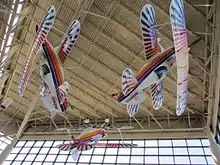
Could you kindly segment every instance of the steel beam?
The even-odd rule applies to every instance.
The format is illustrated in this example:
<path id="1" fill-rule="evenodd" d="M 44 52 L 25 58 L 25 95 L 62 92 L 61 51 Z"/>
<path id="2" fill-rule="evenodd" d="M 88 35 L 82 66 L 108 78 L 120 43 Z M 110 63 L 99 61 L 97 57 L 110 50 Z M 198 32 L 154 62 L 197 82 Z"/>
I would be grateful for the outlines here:
<path id="1" fill-rule="evenodd" d="M 131 130 L 125 131 L 121 130 L 123 138 L 124 139 L 156 139 L 160 138 L 158 139 L 183 138 L 207 138 L 207 135 L 203 132 L 203 128 L 192 128 L 194 129 L 171 130 L 169 129 L 161 131 L 162 130 L 153 130 L 155 131 L 143 129 L 141 130 Z M 36 134 L 32 133 L 24 133 L 20 140 L 70 140 L 68 131 L 64 133 L 54 132 L 41 132 Z M 105 139 L 121 139 L 121 138 L 118 131 L 110 131 L 109 130 L 108 135 Z M 75 135 L 76 136 L 80 134 L 80 131 L 73 131 L 69 132 L 74 136 Z"/>
<path id="2" fill-rule="evenodd" d="M 39 92 L 37 91 L 33 98 L 29 107 L 27 111 L 24 119 L 16 135 L 17 140 L 18 139 L 20 138 L 22 134 L 25 129 L 25 127 L 32 112 L 35 108 L 38 102 L 39 98 Z"/>
<path id="3" fill-rule="evenodd" d="M 207 125 L 211 130 L 211 131 L 215 136 L 216 129 L 217 119 L 219 108 L 219 101 L 220 81 L 220 10 L 219 12 L 220 6 L 220 1 L 216 0 L 214 1 L 215 5 L 214 10 L 213 16 L 214 15 L 213 19 L 216 26 L 215 27 L 213 36 L 214 38 L 214 42 L 212 43 L 213 47 L 211 55 L 211 73 L 209 95 L 208 114 L 209 115 L 207 123 Z"/>

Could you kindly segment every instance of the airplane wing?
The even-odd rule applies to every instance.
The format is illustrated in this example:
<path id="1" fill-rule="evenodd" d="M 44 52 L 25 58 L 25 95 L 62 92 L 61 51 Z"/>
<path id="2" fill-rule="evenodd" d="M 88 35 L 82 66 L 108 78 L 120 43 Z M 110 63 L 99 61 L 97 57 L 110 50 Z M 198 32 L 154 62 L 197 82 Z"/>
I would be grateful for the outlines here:
<path id="1" fill-rule="evenodd" d="M 27 84 L 29 78 L 31 73 L 32 68 L 35 62 L 35 57 L 36 59 L 39 50 L 44 41 L 45 41 L 50 29 L 53 25 L 55 18 L 55 8 L 54 6 L 50 6 L 47 10 L 45 15 L 42 20 L 38 30 L 37 35 L 31 48 L 25 63 L 24 64 L 23 69 L 20 80 L 18 90 L 20 96 L 22 96 Z"/>
<path id="2" fill-rule="evenodd" d="M 56 146 L 59 150 L 66 151 L 68 151 L 72 149 L 73 147 L 72 148 L 72 143 L 68 143 L 70 144 L 60 144 Z"/>
<path id="3" fill-rule="evenodd" d="M 156 55 L 160 49 L 157 39 L 156 24 L 155 13 L 154 9 L 151 5 L 147 4 L 142 8 L 140 15 L 140 21 L 142 32 L 142 38 L 144 45 L 145 52 L 146 58 L 146 60 L 148 60 L 152 57 Z"/>
<path id="4" fill-rule="evenodd" d="M 88 150 L 93 148 L 94 147 L 90 144 L 80 144 L 82 145 L 78 145 L 77 148 L 78 151 L 83 151 Z"/>
<path id="5" fill-rule="evenodd" d="M 175 52 L 176 56 L 177 70 L 177 102 L 176 113 L 178 116 L 182 114 L 185 110 L 187 99 L 188 76 L 189 61 L 188 58 L 188 50 L 187 33 L 185 20 L 184 11 L 183 1 L 181 0 L 172 0 L 170 7 L 170 16 L 172 29 L 174 42 Z"/>
<path id="6" fill-rule="evenodd" d="M 162 107 L 163 101 L 163 88 L 162 81 L 160 81 L 156 83 L 151 85 L 150 87 L 150 91 L 151 95 L 153 108 L 156 110 L 160 109 L 161 105 Z"/>
<path id="7" fill-rule="evenodd" d="M 122 92 L 125 96 L 126 95 L 132 91 L 135 87 L 136 85 L 137 87 L 137 81 L 134 74 L 132 70 L 128 68 L 125 68 L 122 74 Z"/>
<path id="8" fill-rule="evenodd" d="M 75 44 L 79 36 L 80 30 L 80 22 L 78 20 L 74 20 L 70 26 L 68 31 L 67 34 L 67 35 L 64 39 L 62 43 L 58 49 L 58 55 L 60 60 L 63 65 L 66 59 L 70 54 L 72 48 Z"/>
<path id="9" fill-rule="evenodd" d="M 139 104 L 128 104 L 126 105 L 127 113 L 128 113 L 130 117 L 132 117 L 138 112 L 139 108 Z"/>
<path id="10" fill-rule="evenodd" d="M 75 144 L 71 143 L 68 143 L 70 144 L 61 144 L 56 146 L 59 150 L 66 151 L 68 151 L 74 148 L 75 148 L 79 151 L 82 151 L 91 149 L 93 146 L 89 144 L 82 144 L 78 145 L 75 147 L 72 146 Z"/>
<path id="11" fill-rule="evenodd" d="M 115 148 L 119 148 L 117 147 L 121 148 L 125 148 L 136 147 L 138 146 L 136 144 L 124 143 L 94 143 L 93 146 L 98 147 L 102 147 Z"/>

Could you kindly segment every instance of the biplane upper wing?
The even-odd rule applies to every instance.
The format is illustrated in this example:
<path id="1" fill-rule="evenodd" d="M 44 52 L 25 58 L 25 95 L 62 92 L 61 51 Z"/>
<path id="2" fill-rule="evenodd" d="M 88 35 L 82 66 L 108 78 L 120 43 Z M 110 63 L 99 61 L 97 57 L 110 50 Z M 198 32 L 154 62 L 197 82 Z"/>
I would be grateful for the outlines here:
<path id="1" fill-rule="evenodd" d="M 70 54 L 72 48 L 75 44 L 79 36 L 80 30 L 80 22 L 78 20 L 74 20 L 70 26 L 68 31 L 67 34 L 67 35 L 64 39 L 61 45 L 58 49 L 58 55 L 60 60 L 63 65 L 66 59 Z"/>
<path id="2" fill-rule="evenodd" d="M 115 148 L 119 148 L 117 147 L 121 148 L 125 148 L 136 147 L 138 146 L 136 144 L 124 143 L 94 143 L 93 145 L 96 147 L 102 147 Z"/>
<path id="3" fill-rule="evenodd" d="M 145 52 L 146 58 L 146 60 L 148 60 L 152 57 L 156 55 L 160 49 L 157 39 L 156 24 L 155 13 L 154 9 L 151 5 L 147 4 L 142 8 L 140 15 L 140 21 L 142 32 L 142 38 L 144 45 Z"/>
<path id="4" fill-rule="evenodd" d="M 53 25 L 55 18 L 55 8 L 54 6 L 50 6 L 47 10 L 45 15 L 42 20 L 37 32 L 37 35 L 31 48 L 25 63 L 24 64 L 22 73 L 20 78 L 19 87 L 18 91 L 20 96 L 22 96 L 28 81 L 31 71 L 35 61 L 35 59 L 41 46 L 46 39 L 47 36 L 50 30 Z"/>
<path id="5" fill-rule="evenodd" d="M 172 29 L 174 42 L 175 52 L 176 56 L 177 70 L 177 102 L 176 113 L 178 116 L 182 114 L 185 110 L 187 100 L 187 96 L 188 76 L 188 70 L 189 66 L 188 57 L 188 50 L 187 33 L 185 20 L 184 11 L 183 1 L 181 0 L 172 0 L 170 7 L 170 16 Z"/>

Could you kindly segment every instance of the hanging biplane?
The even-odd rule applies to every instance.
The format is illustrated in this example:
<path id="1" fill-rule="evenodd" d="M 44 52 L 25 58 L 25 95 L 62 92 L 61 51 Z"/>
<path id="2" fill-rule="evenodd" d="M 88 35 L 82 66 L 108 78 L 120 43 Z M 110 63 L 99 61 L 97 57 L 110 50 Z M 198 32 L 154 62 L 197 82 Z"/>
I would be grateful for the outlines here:
<path id="1" fill-rule="evenodd" d="M 136 76 L 131 69 L 127 68 L 123 71 L 122 76 L 122 92 L 111 96 L 116 96 L 119 103 L 126 104 L 128 114 L 131 116 L 135 115 L 138 111 L 139 107 L 139 104 L 145 100 L 145 96 L 143 92 L 144 88 L 150 87 L 150 91 L 152 100 L 153 108 L 157 110 L 162 106 L 163 100 L 163 88 L 162 81 L 167 74 L 169 70 L 173 67 L 174 62 L 176 61 L 177 71 L 177 98 L 176 113 L 179 117 L 185 110 L 187 99 L 188 73 L 189 62 L 188 61 L 188 53 L 189 49 L 188 47 L 186 25 L 185 21 L 183 1 L 181 0 L 172 0 L 170 7 L 170 15 L 173 37 L 174 43 L 174 47 L 169 48 L 162 52 L 161 46 L 158 42 L 156 24 L 155 13 L 154 9 L 151 5 L 147 4 L 142 8 L 140 15 L 140 22 L 142 31 L 142 35 L 147 63 L 144 67 L 140 69 Z"/>
<path id="2" fill-rule="evenodd" d="M 64 78 L 64 74 L 62 65 L 63 65 L 66 59 L 70 54 L 72 48 L 76 42 L 78 38 L 80 30 L 80 24 L 78 20 L 74 20 L 70 26 L 68 30 L 67 34 L 62 41 L 62 42 L 58 47 L 54 48 L 47 39 L 48 34 L 53 25 L 55 18 L 55 6 L 50 6 L 47 11 L 41 22 L 40 26 L 36 26 L 37 35 L 32 46 L 29 54 L 24 66 L 23 71 L 21 75 L 19 86 L 19 95 L 22 96 L 25 89 L 36 58 L 39 53 L 43 53 L 44 59 L 40 67 L 40 74 L 43 80 L 43 83 L 41 87 L 40 94 L 41 99 L 45 107 L 52 113 L 63 112 L 67 109 L 68 103 L 68 94 L 69 84 Z"/>
<path id="3" fill-rule="evenodd" d="M 90 127 L 83 130 L 85 131 L 82 131 L 78 138 L 75 139 L 72 135 L 71 137 L 73 141 L 74 142 L 67 144 L 61 144 L 57 146 L 60 149 L 58 150 L 67 151 L 71 150 L 71 154 L 74 160 L 77 160 L 79 156 L 79 151 L 83 151 L 91 149 L 94 147 L 99 147 L 118 148 L 127 148 L 134 147 L 138 146 L 135 144 L 123 143 L 102 143 L 96 142 L 107 136 L 108 124 L 106 127 L 106 122 L 107 124 L 106 120 L 105 122 L 100 128 Z"/>

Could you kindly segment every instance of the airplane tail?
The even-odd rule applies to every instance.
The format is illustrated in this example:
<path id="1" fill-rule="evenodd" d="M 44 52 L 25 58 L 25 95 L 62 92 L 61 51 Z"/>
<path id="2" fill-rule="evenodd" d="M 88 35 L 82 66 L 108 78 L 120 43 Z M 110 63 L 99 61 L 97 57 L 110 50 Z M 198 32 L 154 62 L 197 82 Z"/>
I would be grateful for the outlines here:
<path id="1" fill-rule="evenodd" d="M 128 103 L 126 104 L 126 108 L 128 113 L 130 117 L 132 117 L 138 112 L 139 108 L 139 104 L 144 101 L 146 97 L 143 92 L 144 91 L 137 91 L 133 92 L 129 98 L 128 100 L 127 98 Z"/>
<path id="2" fill-rule="evenodd" d="M 128 103 L 126 109 L 127 107 L 127 113 L 128 113 L 130 117 L 132 117 L 138 112 L 139 108 L 139 104 L 128 105 Z"/>
<path id="3" fill-rule="evenodd" d="M 65 98 L 66 100 L 68 96 L 69 84 L 67 81 L 65 82 L 61 85 L 58 87 L 57 92 L 59 99 L 61 103 L 62 105 L 63 103 L 65 100 Z"/>
<path id="4" fill-rule="evenodd" d="M 124 95 L 126 95 L 132 91 L 136 86 L 137 85 L 137 81 L 134 74 L 132 70 L 128 68 L 125 68 L 122 74 L 122 91 Z"/>
<path id="5" fill-rule="evenodd" d="M 77 161 L 79 157 L 79 152 L 76 148 L 72 148 L 74 149 L 71 149 L 71 153 L 73 160 Z"/>

